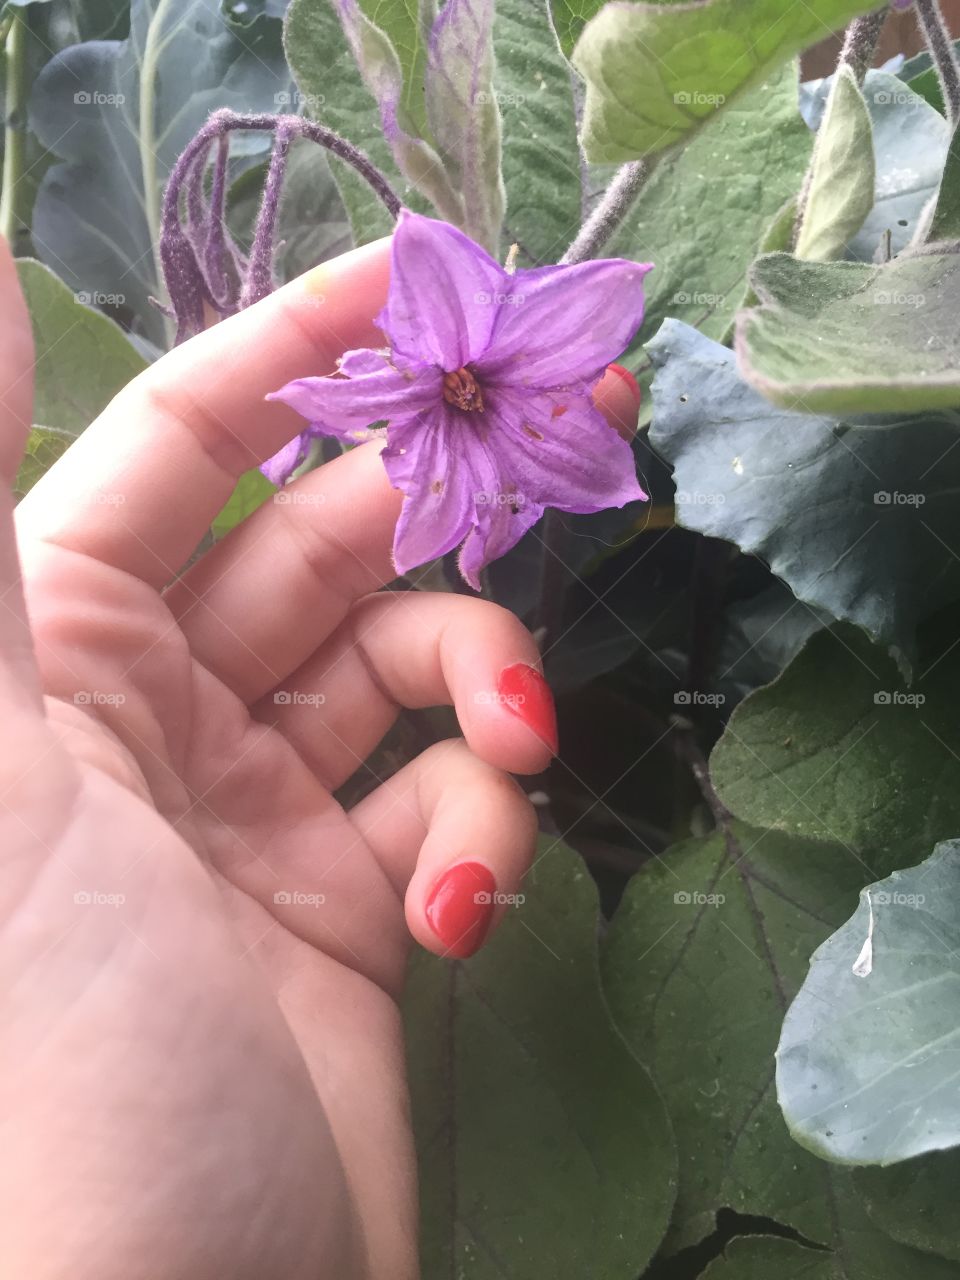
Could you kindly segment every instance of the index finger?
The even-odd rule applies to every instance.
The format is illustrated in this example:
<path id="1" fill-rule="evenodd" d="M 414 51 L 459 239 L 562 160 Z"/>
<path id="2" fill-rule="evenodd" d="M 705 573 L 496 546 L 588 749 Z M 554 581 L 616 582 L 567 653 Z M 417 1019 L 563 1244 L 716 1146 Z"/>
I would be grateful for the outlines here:
<path id="1" fill-rule="evenodd" d="M 389 271 L 389 238 L 351 251 L 308 272 L 254 306 L 218 324 L 168 354 L 131 382 L 23 500 L 17 512 L 21 544 L 39 538 L 90 556 L 135 575 L 159 588 L 168 583 L 190 556 L 243 473 L 268 458 L 303 429 L 301 417 L 279 402 L 264 403 L 265 395 L 297 377 L 333 373 L 337 358 L 350 348 L 381 345 L 382 337 L 373 322 L 386 300 Z"/>

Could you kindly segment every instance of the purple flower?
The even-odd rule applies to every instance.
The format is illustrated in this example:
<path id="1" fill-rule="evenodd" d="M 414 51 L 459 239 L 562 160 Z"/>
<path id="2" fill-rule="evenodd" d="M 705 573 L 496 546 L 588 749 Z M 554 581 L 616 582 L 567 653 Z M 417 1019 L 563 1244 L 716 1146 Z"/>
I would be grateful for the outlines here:
<path id="1" fill-rule="evenodd" d="M 646 498 L 636 479 L 632 450 L 593 405 L 591 393 L 609 363 L 622 353 L 642 321 L 645 265 L 617 259 L 507 273 L 485 251 L 453 226 L 404 211 L 394 234 L 388 304 L 376 321 L 390 341 L 390 350 L 351 350 L 340 360 L 340 376 L 301 378 L 269 396 L 293 406 L 309 423 L 303 434 L 263 466 L 265 475 L 282 484 L 305 456 L 311 437 L 328 434 L 352 444 L 384 434 L 369 425 L 385 419 L 387 444 L 382 456 L 391 483 L 406 495 L 392 548 L 398 573 L 405 573 L 462 545 L 459 563 L 464 580 L 478 590 L 480 569 L 507 552 L 549 507 L 584 514 Z"/>

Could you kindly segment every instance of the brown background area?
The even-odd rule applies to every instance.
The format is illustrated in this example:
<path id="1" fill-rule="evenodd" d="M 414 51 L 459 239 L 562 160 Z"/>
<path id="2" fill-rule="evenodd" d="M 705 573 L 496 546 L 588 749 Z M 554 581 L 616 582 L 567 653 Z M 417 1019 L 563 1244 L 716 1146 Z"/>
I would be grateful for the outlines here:
<path id="1" fill-rule="evenodd" d="M 924 48 L 923 40 L 918 31 L 915 17 L 909 13 L 895 15 L 891 14 L 886 25 L 877 60 L 878 66 L 900 51 L 910 56 Z M 811 50 L 804 60 L 804 74 L 812 78 L 830 74 L 835 68 L 841 42 L 839 38 L 833 38 Z M 955 37 L 960 36 L 960 0 L 941 0 L 941 7 Z"/>

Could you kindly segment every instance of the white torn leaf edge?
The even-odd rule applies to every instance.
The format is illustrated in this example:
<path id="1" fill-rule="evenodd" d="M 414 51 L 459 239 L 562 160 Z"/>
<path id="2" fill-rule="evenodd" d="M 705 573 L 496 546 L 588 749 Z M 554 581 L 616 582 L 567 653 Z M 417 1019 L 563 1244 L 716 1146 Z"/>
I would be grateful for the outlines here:
<path id="1" fill-rule="evenodd" d="M 869 889 L 866 893 L 869 914 L 868 933 L 862 948 L 852 967 L 853 974 L 858 977 L 865 977 L 870 975 L 873 965 L 873 948 L 874 916 L 872 902 Z"/>

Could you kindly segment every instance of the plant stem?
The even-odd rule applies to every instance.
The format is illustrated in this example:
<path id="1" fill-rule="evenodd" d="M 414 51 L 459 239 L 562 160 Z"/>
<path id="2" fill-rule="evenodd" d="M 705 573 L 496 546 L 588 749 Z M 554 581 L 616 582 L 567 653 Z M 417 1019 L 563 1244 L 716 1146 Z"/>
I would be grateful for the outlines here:
<path id="1" fill-rule="evenodd" d="M 26 49 L 28 31 L 26 17 L 21 9 L 13 9 L 4 50 L 6 79 L 4 152 L 2 180 L 0 191 L 0 232 L 12 247 L 22 223 L 19 211 L 22 201 L 21 185 L 25 160 L 27 80 Z"/>
<path id="2" fill-rule="evenodd" d="M 859 85 L 863 84 L 867 72 L 875 58 L 881 35 L 889 13 L 889 8 L 885 7 L 876 12 L 856 19 L 850 23 L 846 31 L 838 67 L 846 65 L 850 67 Z"/>
<path id="3" fill-rule="evenodd" d="M 955 126 L 960 122 L 960 67 L 951 37 L 940 7 L 939 0 L 915 0 L 918 19 L 938 74 L 950 123 Z"/>
<path id="4" fill-rule="evenodd" d="M 604 246 L 623 221 L 649 175 L 650 165 L 642 161 L 633 161 L 623 165 L 614 176 L 600 201 L 560 261 L 561 265 L 571 265 L 594 258 Z"/>

